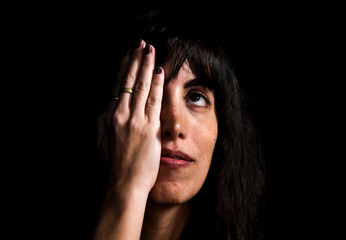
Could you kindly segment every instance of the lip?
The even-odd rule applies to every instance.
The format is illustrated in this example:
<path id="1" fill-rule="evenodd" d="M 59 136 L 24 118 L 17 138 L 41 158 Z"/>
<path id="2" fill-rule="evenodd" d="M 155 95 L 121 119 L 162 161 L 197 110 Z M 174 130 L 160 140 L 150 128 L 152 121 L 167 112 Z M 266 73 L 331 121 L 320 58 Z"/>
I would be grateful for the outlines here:
<path id="1" fill-rule="evenodd" d="M 172 150 L 165 148 L 161 150 L 161 158 L 160 163 L 165 166 L 172 168 L 176 168 L 187 167 L 191 165 L 194 161 L 190 156 L 183 152 L 179 151 Z"/>

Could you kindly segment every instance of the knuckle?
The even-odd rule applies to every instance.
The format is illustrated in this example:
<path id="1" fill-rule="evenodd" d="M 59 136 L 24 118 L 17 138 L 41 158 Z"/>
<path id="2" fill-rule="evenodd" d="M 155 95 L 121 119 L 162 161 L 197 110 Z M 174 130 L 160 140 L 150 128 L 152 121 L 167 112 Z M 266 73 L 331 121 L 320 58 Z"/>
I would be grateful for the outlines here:
<path id="1" fill-rule="evenodd" d="M 120 128 L 121 129 L 124 125 L 124 121 L 123 119 L 119 114 L 115 113 L 114 113 L 112 120 L 112 124 L 115 130 L 118 132 Z"/>
<path id="2" fill-rule="evenodd" d="M 143 61 L 142 64 L 142 68 L 151 68 L 151 65 L 152 63 L 148 61 Z"/>
<path id="3" fill-rule="evenodd" d="M 148 128 L 147 124 L 142 121 L 140 121 L 136 119 L 132 119 L 129 121 L 128 128 L 128 133 L 130 133 L 133 137 L 138 138 L 145 138 L 147 135 L 148 137 Z"/>
<path id="4" fill-rule="evenodd" d="M 153 85 L 151 86 L 157 87 L 155 88 L 161 87 L 161 82 L 159 80 L 155 79 L 154 79 L 151 84 Z"/>
<path id="5" fill-rule="evenodd" d="M 148 83 L 144 81 L 139 81 L 136 85 L 134 89 L 134 90 L 138 92 L 144 90 L 148 88 Z"/>
<path id="6" fill-rule="evenodd" d="M 155 96 L 150 96 L 147 101 L 147 106 L 152 107 L 154 107 L 161 104 L 161 99 L 159 97 Z"/>
<path id="7" fill-rule="evenodd" d="M 127 72 L 125 75 L 125 79 L 127 82 L 131 82 L 135 81 L 135 75 L 130 72 Z"/>
<path id="8" fill-rule="evenodd" d="M 137 132 L 140 128 L 141 130 L 140 122 L 135 118 L 131 118 L 129 121 L 129 129 L 134 132 Z"/>

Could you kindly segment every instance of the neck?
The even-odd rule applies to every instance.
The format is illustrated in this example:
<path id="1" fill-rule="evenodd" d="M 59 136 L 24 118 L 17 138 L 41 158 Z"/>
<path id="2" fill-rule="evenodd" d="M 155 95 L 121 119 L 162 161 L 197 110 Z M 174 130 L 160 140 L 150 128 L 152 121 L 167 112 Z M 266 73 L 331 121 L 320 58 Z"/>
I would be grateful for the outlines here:
<path id="1" fill-rule="evenodd" d="M 167 239 L 172 240 L 179 239 L 188 221 L 190 215 L 191 209 L 191 202 L 181 204 L 173 205 L 164 205 L 158 204 L 148 201 L 145 213 L 141 237 L 142 240 L 151 239 L 151 240 L 160 239 Z"/>

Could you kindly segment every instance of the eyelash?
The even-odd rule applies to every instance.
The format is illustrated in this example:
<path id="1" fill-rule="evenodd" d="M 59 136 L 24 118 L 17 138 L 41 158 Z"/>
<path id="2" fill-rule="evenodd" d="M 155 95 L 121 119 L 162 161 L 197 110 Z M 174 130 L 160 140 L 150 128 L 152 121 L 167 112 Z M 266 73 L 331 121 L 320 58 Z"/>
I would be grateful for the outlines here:
<path id="1" fill-rule="evenodd" d="M 205 95 L 206 94 L 200 93 L 202 92 L 195 90 L 190 91 L 187 95 L 186 98 L 187 101 L 192 99 L 192 97 L 199 97 L 203 98 L 204 102 L 205 100 L 206 106 L 209 106 L 210 105 L 210 101 L 208 99 Z M 200 105 L 192 103 L 195 105 L 200 106 Z M 196 101 L 191 101 L 194 102 Z"/>

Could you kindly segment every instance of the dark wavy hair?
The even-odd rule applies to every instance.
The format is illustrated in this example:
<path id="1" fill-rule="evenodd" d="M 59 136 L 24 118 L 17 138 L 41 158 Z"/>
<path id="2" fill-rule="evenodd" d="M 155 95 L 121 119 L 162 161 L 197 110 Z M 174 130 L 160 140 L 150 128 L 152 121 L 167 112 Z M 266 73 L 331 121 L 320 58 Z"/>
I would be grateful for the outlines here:
<path id="1" fill-rule="evenodd" d="M 183 63 L 187 60 L 191 69 L 195 75 L 207 81 L 207 87 L 214 91 L 216 112 L 218 121 L 218 136 L 210 169 L 206 181 L 201 190 L 193 200 L 193 208 L 192 215 L 183 236 L 187 238 L 201 236 L 205 239 L 209 237 L 215 239 L 262 239 L 261 212 L 265 186 L 265 171 L 261 144 L 253 124 L 247 115 L 243 102 L 243 98 L 234 71 L 227 55 L 218 41 L 208 21 L 204 21 L 204 16 L 194 13 L 175 12 L 154 10 L 137 14 L 121 33 L 124 38 L 124 50 L 130 47 L 134 40 L 142 39 L 156 48 L 156 65 L 162 66 L 165 62 L 170 61 L 173 65 L 169 75 L 165 81 L 171 81 L 178 73 Z"/>

